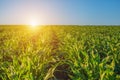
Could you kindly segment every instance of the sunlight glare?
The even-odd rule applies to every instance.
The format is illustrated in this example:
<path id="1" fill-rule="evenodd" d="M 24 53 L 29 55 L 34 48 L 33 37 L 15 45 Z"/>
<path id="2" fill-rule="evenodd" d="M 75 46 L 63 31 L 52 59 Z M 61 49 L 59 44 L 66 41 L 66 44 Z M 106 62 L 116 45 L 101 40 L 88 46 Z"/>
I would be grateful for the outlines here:
<path id="1" fill-rule="evenodd" d="M 31 25 L 32 27 L 36 27 L 38 25 L 37 22 L 33 21 L 32 20 Z"/>

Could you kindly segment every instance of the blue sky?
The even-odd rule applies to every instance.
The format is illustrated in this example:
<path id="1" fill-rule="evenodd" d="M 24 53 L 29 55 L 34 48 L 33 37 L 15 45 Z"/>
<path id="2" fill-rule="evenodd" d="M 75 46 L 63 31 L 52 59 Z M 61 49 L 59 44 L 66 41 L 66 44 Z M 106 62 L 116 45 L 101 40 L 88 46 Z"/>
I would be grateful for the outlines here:
<path id="1" fill-rule="evenodd" d="M 90 25 L 88 24 L 97 25 L 120 25 L 120 0 L 0 0 L 0 24 L 30 24 L 33 20 L 35 23 L 35 21 L 39 24 L 61 24 L 85 25 Z"/>

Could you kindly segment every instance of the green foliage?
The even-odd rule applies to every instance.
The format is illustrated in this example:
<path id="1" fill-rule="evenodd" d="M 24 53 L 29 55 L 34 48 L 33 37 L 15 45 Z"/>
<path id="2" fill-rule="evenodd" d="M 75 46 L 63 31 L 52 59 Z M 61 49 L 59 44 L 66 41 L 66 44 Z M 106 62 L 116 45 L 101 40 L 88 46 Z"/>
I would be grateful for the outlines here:
<path id="1" fill-rule="evenodd" d="M 120 27 L 114 26 L 70 26 L 72 25 L 67 26 L 61 25 L 62 26 L 55 25 L 57 26 L 46 26 L 38 27 L 35 29 L 31 28 L 27 26 L 0 26 L 0 80 L 119 80 L 120 78 Z"/>

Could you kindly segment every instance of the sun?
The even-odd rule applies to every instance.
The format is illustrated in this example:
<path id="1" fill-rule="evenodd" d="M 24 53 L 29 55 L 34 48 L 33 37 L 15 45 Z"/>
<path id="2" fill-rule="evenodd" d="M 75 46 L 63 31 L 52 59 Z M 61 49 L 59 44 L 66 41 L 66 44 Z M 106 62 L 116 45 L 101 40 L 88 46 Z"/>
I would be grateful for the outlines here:
<path id="1" fill-rule="evenodd" d="M 38 25 L 36 21 L 32 21 L 30 25 L 32 26 L 30 27 L 37 27 L 37 25 Z"/>
<path id="2" fill-rule="evenodd" d="M 30 22 L 31 27 L 37 27 L 38 25 L 37 21 L 33 20 Z"/>

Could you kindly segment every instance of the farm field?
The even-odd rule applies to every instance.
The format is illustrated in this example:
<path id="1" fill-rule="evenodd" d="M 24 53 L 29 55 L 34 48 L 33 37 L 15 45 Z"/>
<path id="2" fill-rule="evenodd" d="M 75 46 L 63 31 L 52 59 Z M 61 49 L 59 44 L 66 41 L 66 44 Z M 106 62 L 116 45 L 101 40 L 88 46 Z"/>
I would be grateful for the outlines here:
<path id="1" fill-rule="evenodd" d="M 120 80 L 120 26 L 87 26 L 67 25 L 41 26 L 33 28 L 32 28 L 28 26 L 4 26 L 1 25 L 0 28 L 0 80 Z"/>

